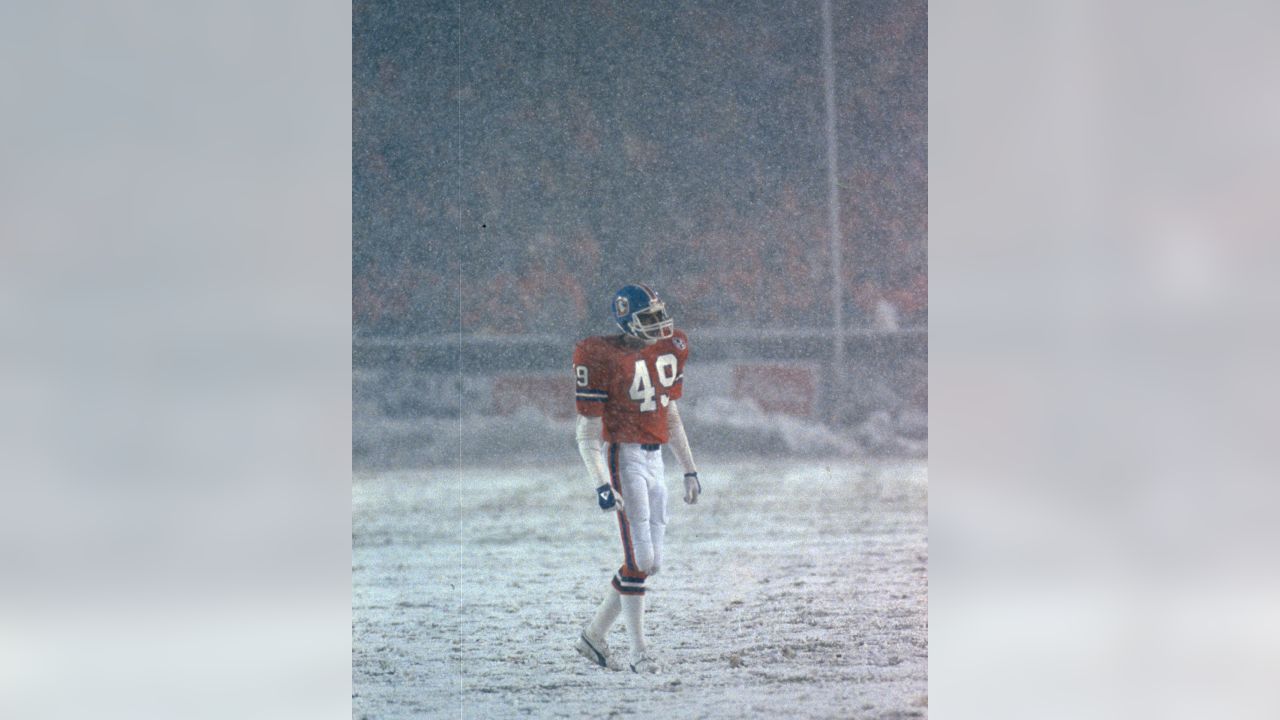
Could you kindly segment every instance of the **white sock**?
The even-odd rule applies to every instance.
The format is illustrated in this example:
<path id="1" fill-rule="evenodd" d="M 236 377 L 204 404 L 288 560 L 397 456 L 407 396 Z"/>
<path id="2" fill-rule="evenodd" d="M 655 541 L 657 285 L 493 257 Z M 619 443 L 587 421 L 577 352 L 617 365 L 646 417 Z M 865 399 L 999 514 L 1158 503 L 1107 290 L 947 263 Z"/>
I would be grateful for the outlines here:
<path id="1" fill-rule="evenodd" d="M 607 634 L 621 611 L 621 605 L 618 592 L 611 587 L 606 592 L 606 596 L 598 607 L 596 613 L 587 630 L 588 634 L 596 638 L 604 638 Z"/>
<path id="2" fill-rule="evenodd" d="M 646 649 L 643 625 L 644 595 L 620 595 L 621 605 L 630 640 L 630 660 L 634 663 L 642 657 Z"/>

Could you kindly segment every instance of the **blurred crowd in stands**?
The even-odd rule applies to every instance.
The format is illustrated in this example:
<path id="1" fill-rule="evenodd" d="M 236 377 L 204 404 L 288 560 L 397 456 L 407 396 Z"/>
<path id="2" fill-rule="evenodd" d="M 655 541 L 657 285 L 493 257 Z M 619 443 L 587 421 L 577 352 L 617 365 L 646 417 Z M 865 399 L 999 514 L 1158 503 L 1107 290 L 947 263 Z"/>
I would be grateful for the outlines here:
<path id="1" fill-rule="evenodd" d="M 580 333 L 608 331 L 608 302 L 616 286 L 638 280 L 659 289 L 683 327 L 829 327 L 832 314 L 832 269 L 827 210 L 825 114 L 817 5 L 713 2 L 696 4 L 500 2 L 469 8 L 354 4 L 353 175 L 353 321 L 358 333 Z M 925 2 L 836 4 L 835 35 L 845 318 L 850 327 L 906 328 L 927 322 L 927 23 Z M 427 37 L 397 28 L 431 27 Z"/>

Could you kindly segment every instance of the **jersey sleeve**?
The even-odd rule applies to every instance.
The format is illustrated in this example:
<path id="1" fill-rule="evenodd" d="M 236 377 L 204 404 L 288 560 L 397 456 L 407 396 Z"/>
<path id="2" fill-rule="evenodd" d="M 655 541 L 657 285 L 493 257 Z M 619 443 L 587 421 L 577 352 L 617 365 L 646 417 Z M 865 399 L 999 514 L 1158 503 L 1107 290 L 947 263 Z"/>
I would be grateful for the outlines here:
<path id="1" fill-rule="evenodd" d="M 580 342 L 575 346 L 573 358 L 573 368 L 575 384 L 575 397 L 577 413 L 584 416 L 593 417 L 603 416 L 606 404 L 609 398 L 608 391 L 609 384 L 608 367 L 603 354 L 589 340 Z"/>
<path id="2" fill-rule="evenodd" d="M 676 377 L 668 393 L 671 400 L 678 400 L 682 397 L 684 384 L 685 367 L 689 354 L 689 342 L 687 336 L 681 331 L 677 331 L 673 341 L 674 350 L 677 360 L 677 372 Z"/>

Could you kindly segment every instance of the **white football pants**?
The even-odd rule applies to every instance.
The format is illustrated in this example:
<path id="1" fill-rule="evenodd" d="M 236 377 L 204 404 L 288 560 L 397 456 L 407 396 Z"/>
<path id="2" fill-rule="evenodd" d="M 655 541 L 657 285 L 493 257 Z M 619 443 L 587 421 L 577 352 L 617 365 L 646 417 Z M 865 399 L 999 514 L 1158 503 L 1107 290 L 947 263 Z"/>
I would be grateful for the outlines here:
<path id="1" fill-rule="evenodd" d="M 664 468 L 661 449 L 645 451 L 640 444 L 626 443 L 609 443 L 602 448 L 614 490 L 621 495 L 624 503 L 624 513 L 617 513 L 624 558 L 623 568 L 620 572 L 621 584 L 626 585 L 629 578 L 640 579 L 639 587 L 618 587 L 619 591 L 638 590 L 637 594 L 643 594 L 643 577 L 657 573 L 662 563 L 662 550 L 667 518 L 667 492 L 664 477 Z"/>

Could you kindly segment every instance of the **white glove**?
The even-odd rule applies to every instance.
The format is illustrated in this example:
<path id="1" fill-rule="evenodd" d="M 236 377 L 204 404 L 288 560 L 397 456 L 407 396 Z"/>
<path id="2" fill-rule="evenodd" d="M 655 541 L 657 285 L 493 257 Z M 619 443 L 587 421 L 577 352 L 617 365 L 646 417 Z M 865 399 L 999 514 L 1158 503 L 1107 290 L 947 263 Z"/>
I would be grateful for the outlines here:
<path id="1" fill-rule="evenodd" d="M 684 474 L 684 484 L 685 490 L 684 501 L 688 504 L 696 504 L 698 498 L 702 491 L 698 477 L 696 472 Z"/>

